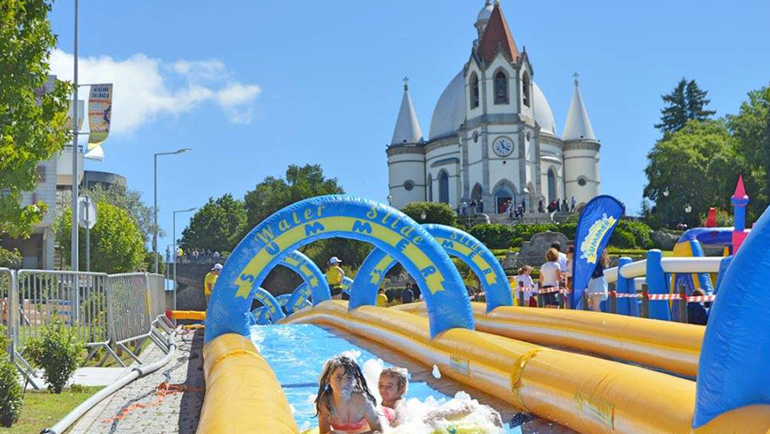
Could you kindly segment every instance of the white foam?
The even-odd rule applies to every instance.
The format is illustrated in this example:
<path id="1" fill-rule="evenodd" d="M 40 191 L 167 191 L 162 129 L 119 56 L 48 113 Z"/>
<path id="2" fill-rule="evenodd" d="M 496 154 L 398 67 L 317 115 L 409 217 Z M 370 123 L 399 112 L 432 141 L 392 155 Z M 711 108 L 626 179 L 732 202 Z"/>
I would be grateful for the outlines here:
<path id="1" fill-rule="evenodd" d="M 436 431 L 443 432 L 452 432 L 451 427 L 471 427 L 486 434 L 501 434 L 505 431 L 493 422 L 500 419 L 498 413 L 487 406 L 481 405 L 464 392 L 460 391 L 450 401 L 444 398 L 437 400 L 430 396 L 424 401 L 415 398 L 407 399 L 399 408 L 399 413 L 403 419 L 400 425 L 385 432 L 395 434 L 430 434 Z M 448 420 L 441 418 L 429 421 L 425 417 L 435 410 L 459 412 L 466 409 L 466 415 L 458 420 Z"/>
<path id="2" fill-rule="evenodd" d="M 441 373 L 438 366 L 434 364 L 433 367 L 432 374 L 434 378 L 439 379 L 441 378 Z"/>

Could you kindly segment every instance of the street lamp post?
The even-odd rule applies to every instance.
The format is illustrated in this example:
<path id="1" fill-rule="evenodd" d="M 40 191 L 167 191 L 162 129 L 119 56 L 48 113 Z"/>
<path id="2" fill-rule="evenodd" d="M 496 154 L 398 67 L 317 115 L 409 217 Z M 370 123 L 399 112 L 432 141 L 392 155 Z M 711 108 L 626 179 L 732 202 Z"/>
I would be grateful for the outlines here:
<path id="1" fill-rule="evenodd" d="M 78 178 L 78 78 L 78 12 L 79 1 L 75 0 L 74 5 L 74 86 L 73 109 L 72 125 L 73 133 L 72 166 L 72 187 L 71 210 L 72 214 L 71 231 L 71 270 L 77 272 L 79 269 L 79 244 L 78 237 L 79 233 L 78 224 L 78 197 L 79 193 Z"/>
<path id="2" fill-rule="evenodd" d="M 176 155 L 192 150 L 189 148 L 184 148 L 171 152 L 162 152 L 154 154 L 154 206 L 153 210 L 154 214 L 153 247 L 154 261 L 154 271 L 157 275 L 159 271 L 158 256 L 158 248 L 157 244 L 158 234 L 158 222 L 157 220 L 158 216 L 157 193 L 157 160 L 158 156 L 167 155 Z"/>
<path id="3" fill-rule="evenodd" d="M 389 206 L 392 206 L 392 198 L 393 198 L 391 194 L 390 193 L 387 197 L 388 202 Z"/>
<path id="4" fill-rule="evenodd" d="M 177 276 L 176 261 L 178 254 L 177 255 L 176 238 L 176 215 L 179 213 L 192 212 L 198 208 L 190 208 L 190 209 L 174 211 L 173 214 L 173 230 L 172 228 L 173 236 L 173 279 L 174 283 L 173 290 L 174 297 L 173 298 L 173 307 L 175 311 L 177 308 Z"/>
<path id="5" fill-rule="evenodd" d="M 663 213 L 664 215 L 664 225 L 667 229 L 668 227 L 667 216 L 667 212 L 665 206 L 664 207 Z M 669 194 L 669 190 L 667 186 L 666 188 L 663 192 L 663 196 L 666 198 L 668 198 Z"/>

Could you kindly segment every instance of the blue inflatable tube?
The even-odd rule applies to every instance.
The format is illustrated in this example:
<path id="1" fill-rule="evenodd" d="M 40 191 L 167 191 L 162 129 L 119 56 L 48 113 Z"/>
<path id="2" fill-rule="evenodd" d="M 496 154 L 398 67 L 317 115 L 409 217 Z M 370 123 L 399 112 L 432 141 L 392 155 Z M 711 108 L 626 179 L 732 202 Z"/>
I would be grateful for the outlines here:
<path id="1" fill-rule="evenodd" d="M 476 238 L 457 228 L 436 224 L 426 224 L 422 225 L 451 256 L 459 258 L 472 269 L 478 278 L 486 294 L 486 307 L 489 312 L 500 306 L 513 306 L 512 294 L 505 272 L 499 262 L 488 248 Z M 397 263 L 391 256 L 380 250 L 373 250 L 365 260 L 358 271 L 352 287 L 349 308 L 353 309 L 365 305 L 375 305 L 377 290 L 388 271 Z"/>
<path id="2" fill-rule="evenodd" d="M 719 287 L 719 295 L 714 302 L 704 337 L 699 363 L 696 391 L 696 403 L 693 427 L 699 428 L 724 412 L 754 404 L 770 404 L 770 327 L 770 298 L 767 291 L 770 272 L 770 209 L 766 209 L 730 262 Z"/>
<path id="3" fill-rule="evenodd" d="M 205 339 L 206 343 L 227 332 L 248 336 L 250 306 L 254 289 L 281 260 L 284 256 L 302 246 L 317 240 L 339 237 L 368 242 L 392 256 L 416 279 L 427 305 L 431 337 L 452 328 L 474 329 L 474 321 L 470 302 L 462 280 L 448 255 L 429 233 L 413 220 L 394 208 L 368 200 L 341 195 L 334 195 L 307 199 L 284 208 L 262 222 L 247 235 L 232 252 L 220 273 L 210 301 Z"/>

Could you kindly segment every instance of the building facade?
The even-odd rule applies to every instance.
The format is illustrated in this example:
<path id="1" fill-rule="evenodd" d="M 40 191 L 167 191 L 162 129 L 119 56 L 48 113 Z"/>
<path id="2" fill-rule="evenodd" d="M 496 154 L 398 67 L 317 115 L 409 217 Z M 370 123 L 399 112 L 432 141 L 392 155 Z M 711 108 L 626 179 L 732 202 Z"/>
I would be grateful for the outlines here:
<path id="1" fill-rule="evenodd" d="M 504 212 L 506 202 L 524 203 L 529 212 L 541 201 L 546 205 L 553 200 L 574 200 L 581 205 L 600 193 L 599 158 L 600 145 L 594 134 L 579 88 L 576 75 L 570 108 L 562 135 L 557 135 L 553 114 L 545 96 L 534 80 L 534 71 L 526 51 L 519 52 L 498 1 L 493 6 L 488 0 L 476 19 L 477 35 L 469 60 L 451 81 L 440 97 L 434 110 L 427 140 L 423 136 L 406 83 L 393 137 L 387 151 L 389 174 L 389 197 L 392 205 L 399 208 L 413 201 L 444 202 L 456 209 L 462 202 L 483 201 L 485 213 Z"/>

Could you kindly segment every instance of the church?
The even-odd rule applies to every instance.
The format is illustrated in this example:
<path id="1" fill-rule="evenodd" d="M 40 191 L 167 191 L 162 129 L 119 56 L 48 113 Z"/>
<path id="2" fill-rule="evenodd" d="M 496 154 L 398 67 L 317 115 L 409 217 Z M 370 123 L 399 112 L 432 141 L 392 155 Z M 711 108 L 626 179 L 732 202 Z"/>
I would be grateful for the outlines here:
<path id="1" fill-rule="evenodd" d="M 429 136 L 425 138 L 413 107 L 407 80 L 392 140 L 387 149 L 389 176 L 389 202 L 398 208 L 415 201 L 443 202 L 455 209 L 464 202 L 483 200 L 485 214 L 504 213 L 506 203 L 510 200 L 517 204 L 525 203 L 527 213 L 536 210 L 540 200 L 546 205 L 556 199 L 571 202 L 574 197 L 579 207 L 600 193 L 599 156 L 600 144 L 595 135 L 580 92 L 576 73 L 572 98 L 562 135 L 558 136 L 549 102 L 534 80 L 534 71 L 525 49 L 519 52 L 498 0 L 493 5 L 487 0 L 475 23 L 478 34 L 468 61 L 446 87 L 435 106 L 430 125 Z"/>

